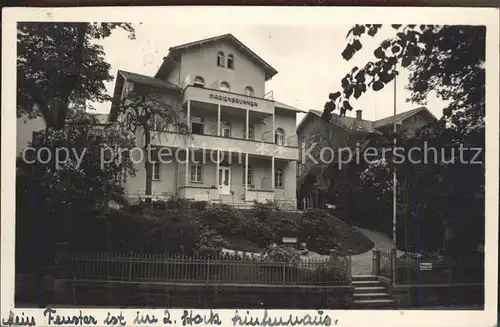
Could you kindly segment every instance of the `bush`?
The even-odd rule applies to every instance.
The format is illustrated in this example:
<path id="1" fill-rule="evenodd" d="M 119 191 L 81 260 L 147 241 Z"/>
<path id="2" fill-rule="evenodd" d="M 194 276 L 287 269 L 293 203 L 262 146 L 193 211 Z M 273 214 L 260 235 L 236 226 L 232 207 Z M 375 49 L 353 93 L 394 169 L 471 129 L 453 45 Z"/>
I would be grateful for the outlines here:
<path id="1" fill-rule="evenodd" d="M 219 233 L 223 236 L 232 236 L 239 233 L 242 228 L 244 220 L 243 214 L 238 210 L 231 206 L 223 204 L 211 204 L 203 211 L 198 214 L 198 218 L 201 223 L 206 226 L 211 228 Z"/>
<path id="2" fill-rule="evenodd" d="M 192 209 L 199 210 L 197 211 L 202 211 L 206 209 L 208 205 L 208 202 L 206 201 L 193 201 L 191 205 Z"/>
<path id="3" fill-rule="evenodd" d="M 159 210 L 151 208 L 144 210 L 142 214 L 128 212 L 121 210 L 112 210 L 105 220 L 105 228 L 106 242 L 105 251 L 112 252 L 160 253 L 187 254 L 192 254 L 197 251 L 199 230 L 195 220 L 184 210 Z"/>
<path id="4" fill-rule="evenodd" d="M 373 244 L 363 233 L 323 210 L 309 210 L 304 213 L 299 221 L 299 237 L 303 240 L 307 241 L 307 248 L 312 251 L 322 254 L 328 254 L 330 249 L 337 248 L 338 254 L 347 254 L 348 250 L 352 250 L 354 254 L 363 253 L 373 248 Z"/>
<path id="5" fill-rule="evenodd" d="M 262 221 L 256 217 L 247 217 L 247 218 L 241 227 L 241 235 L 246 239 L 256 244 L 261 247 L 266 247 L 274 240 L 275 236 L 272 226 L 267 222 Z"/>
<path id="6" fill-rule="evenodd" d="M 251 210 L 252 215 L 261 220 L 265 221 L 271 218 L 273 210 L 274 211 L 279 211 L 279 207 L 276 202 L 271 201 L 269 200 L 264 203 L 254 200 L 254 203 Z"/>
<path id="7" fill-rule="evenodd" d="M 296 248 L 288 246 L 271 246 L 266 249 L 263 254 L 269 260 L 280 263 L 297 264 L 300 260 L 300 256 L 298 251 Z"/>

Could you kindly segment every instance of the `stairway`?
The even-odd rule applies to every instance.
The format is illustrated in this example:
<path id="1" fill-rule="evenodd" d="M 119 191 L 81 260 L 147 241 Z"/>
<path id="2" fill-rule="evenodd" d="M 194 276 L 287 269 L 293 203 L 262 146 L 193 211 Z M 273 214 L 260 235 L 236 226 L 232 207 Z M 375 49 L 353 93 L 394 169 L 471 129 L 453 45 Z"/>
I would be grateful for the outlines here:
<path id="1" fill-rule="evenodd" d="M 352 286 L 354 287 L 354 291 L 352 309 L 391 309 L 395 307 L 395 301 L 391 297 L 386 288 L 374 275 L 360 275 L 356 276 L 352 276 Z"/>

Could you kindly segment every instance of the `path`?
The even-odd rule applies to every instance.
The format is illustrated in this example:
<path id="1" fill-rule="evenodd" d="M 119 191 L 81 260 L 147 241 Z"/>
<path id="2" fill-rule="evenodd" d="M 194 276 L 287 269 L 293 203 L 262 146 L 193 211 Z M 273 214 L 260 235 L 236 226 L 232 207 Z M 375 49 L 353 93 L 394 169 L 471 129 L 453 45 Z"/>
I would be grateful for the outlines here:
<path id="1" fill-rule="evenodd" d="M 352 255 L 352 275 L 368 275 L 372 274 L 372 265 L 373 261 L 372 256 L 372 249 L 366 252 L 358 255 Z M 392 241 L 386 234 L 379 232 L 355 227 L 368 237 L 374 244 L 374 248 L 380 249 L 384 251 L 389 251 L 393 246 Z M 397 253 L 398 256 L 404 253 L 398 250 Z"/>
<path id="2" fill-rule="evenodd" d="M 352 263 L 351 267 L 352 271 L 352 275 L 372 275 L 372 266 L 373 262 L 372 255 L 372 248 L 370 250 L 364 253 L 352 256 Z M 366 236 L 374 243 L 374 248 L 377 248 L 383 251 L 389 251 L 393 247 L 391 238 L 383 233 L 376 231 L 369 230 L 353 226 L 355 228 L 362 232 Z M 330 256 L 326 255 L 321 255 L 315 252 L 309 251 L 308 255 L 302 255 L 301 259 L 316 258 L 326 259 Z M 227 252 L 232 253 L 237 252 L 233 250 L 223 249 L 223 253 Z M 403 254 L 403 252 L 398 250 L 396 255 L 399 256 Z M 253 255 L 259 256 L 260 254 L 256 253 Z M 251 255 L 248 252 L 247 255 Z M 238 252 L 241 254 L 241 251 Z"/>

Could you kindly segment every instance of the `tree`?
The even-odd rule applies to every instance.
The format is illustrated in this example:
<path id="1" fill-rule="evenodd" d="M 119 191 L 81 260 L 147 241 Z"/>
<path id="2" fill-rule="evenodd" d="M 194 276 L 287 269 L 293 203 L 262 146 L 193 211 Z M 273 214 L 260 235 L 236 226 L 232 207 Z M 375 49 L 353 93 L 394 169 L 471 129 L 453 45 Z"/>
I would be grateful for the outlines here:
<path id="1" fill-rule="evenodd" d="M 122 29 L 128 32 L 131 39 L 135 39 L 134 28 L 128 23 L 50 23 L 31 22 L 18 24 L 17 43 L 18 52 L 17 65 L 17 83 L 18 115 L 26 113 L 32 116 L 37 114 L 32 109 L 36 105 L 44 118 L 47 128 L 63 129 L 68 113 L 68 107 L 72 104 L 81 104 L 87 100 L 100 102 L 109 100 L 104 83 L 113 79 L 109 72 L 110 66 L 105 60 L 105 54 L 102 46 L 95 43 L 96 40 L 109 37 L 114 29 Z"/>
<path id="2" fill-rule="evenodd" d="M 349 101 L 353 96 L 356 100 L 370 88 L 376 91 L 383 89 L 398 73 L 398 65 L 410 71 L 410 76 L 407 87 L 411 94 L 409 101 L 424 103 L 429 91 L 435 91 L 439 98 L 451 102 L 444 111 L 446 118 L 446 126 L 456 130 L 465 135 L 484 127 L 484 115 L 485 73 L 484 69 L 485 53 L 485 26 L 453 26 L 425 25 L 391 25 L 395 32 L 394 37 L 385 40 L 373 51 L 377 61 L 367 63 L 362 67 L 354 67 L 342 80 L 342 90 L 329 95 L 330 101 L 326 103 L 323 118 L 329 120 L 331 111 L 338 109 L 342 112 L 353 109 Z M 355 25 L 347 34 L 348 43 L 342 53 L 344 60 L 350 60 L 362 47 L 361 40 L 364 34 L 374 37 L 383 26 L 375 24 Z"/>
<path id="3" fill-rule="evenodd" d="M 148 156 L 145 161 L 146 178 L 145 191 L 146 196 L 152 195 L 152 162 L 153 158 L 150 158 L 150 150 L 153 137 L 159 135 L 163 132 L 172 130 L 182 135 L 188 136 L 189 132 L 188 126 L 175 104 L 179 100 L 174 96 L 169 96 L 165 93 L 151 88 L 142 88 L 136 85 L 136 90 L 129 92 L 122 102 L 119 107 L 119 112 L 129 131 L 143 133 L 139 137 L 143 139 L 142 145 Z M 151 198 L 147 197 L 148 204 Z M 157 156 L 154 160 L 158 159 Z"/>
<path id="4" fill-rule="evenodd" d="M 21 256 L 23 263 L 30 264 L 40 259 L 36 256 L 43 255 L 50 261 L 52 253 L 50 248 L 66 231 L 74 242 L 78 237 L 89 238 L 88 231 L 93 231 L 92 224 L 97 223 L 97 218 L 107 211 L 107 204 L 115 195 L 123 192 L 120 182 L 123 177 L 135 175 L 134 165 L 127 153 L 134 145 L 134 139 L 131 133 L 124 134 L 118 122 L 104 128 L 97 126 L 95 117 L 81 109 L 71 108 L 66 119 L 65 128 L 60 130 L 51 129 L 42 131 L 35 137 L 30 150 L 25 152 L 18 158 L 16 174 L 16 230 L 18 234 L 16 238 L 16 253 Z M 71 233 L 72 229 L 82 231 L 77 233 Z"/>

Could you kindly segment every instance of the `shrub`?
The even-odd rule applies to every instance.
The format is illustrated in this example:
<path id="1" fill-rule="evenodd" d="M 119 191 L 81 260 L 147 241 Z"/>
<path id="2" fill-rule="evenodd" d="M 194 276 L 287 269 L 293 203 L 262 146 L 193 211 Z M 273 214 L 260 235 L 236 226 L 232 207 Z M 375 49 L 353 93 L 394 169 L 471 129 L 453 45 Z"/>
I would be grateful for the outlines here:
<path id="1" fill-rule="evenodd" d="M 253 215 L 254 216 L 261 220 L 267 220 L 271 218 L 273 210 L 274 211 L 279 211 L 279 207 L 276 202 L 271 201 L 269 200 L 264 203 L 254 200 L 254 203 L 252 207 L 251 211 Z"/>
<path id="2" fill-rule="evenodd" d="M 321 254 L 328 254 L 330 249 L 336 248 L 340 254 L 346 254 L 348 250 L 352 250 L 354 254 L 366 252 L 373 247 L 373 243 L 363 234 L 358 230 L 347 224 L 341 220 L 323 210 L 309 210 L 304 213 L 299 221 L 299 237 L 303 240 L 307 240 L 307 248 Z"/>
<path id="3" fill-rule="evenodd" d="M 256 244 L 261 247 L 265 247 L 269 245 L 274 239 L 274 232 L 272 226 L 267 222 L 262 222 L 259 218 L 255 217 L 247 217 L 247 218 L 241 227 L 241 235 L 246 239 Z"/>
<path id="4" fill-rule="evenodd" d="M 199 225 L 198 230 L 199 233 L 197 241 L 197 251 L 199 255 L 217 255 L 221 253 L 222 249 L 227 246 L 226 242 L 221 235 L 214 230 L 208 227 L 203 225 Z"/>
<path id="5" fill-rule="evenodd" d="M 197 252 L 197 244 L 198 226 L 193 218 L 184 210 L 160 210 L 149 208 L 141 214 L 119 210 L 111 211 L 105 221 L 106 247 L 105 251 L 116 252 L 158 253 L 191 254 Z"/>
<path id="6" fill-rule="evenodd" d="M 187 200 L 189 199 L 177 198 L 172 198 L 166 201 L 166 205 L 167 209 L 185 209 L 190 207 L 191 201 Z"/>
<path id="7" fill-rule="evenodd" d="M 209 227 L 213 229 L 219 233 L 224 236 L 232 236 L 239 233 L 241 230 L 244 220 L 243 214 L 238 210 L 231 206 L 223 204 L 211 204 L 203 211 L 199 213 L 198 218 L 200 222 L 204 225 Z"/>
<path id="8" fill-rule="evenodd" d="M 192 201 L 191 207 L 196 210 L 202 211 L 206 209 L 208 204 L 208 202 L 206 201 L 194 201 L 193 203 Z"/>
<path id="9" fill-rule="evenodd" d="M 270 246 L 265 250 L 263 254 L 266 258 L 266 259 L 270 260 L 274 262 L 284 263 L 295 264 L 299 263 L 300 257 L 298 250 L 292 247 L 288 246 Z"/>

